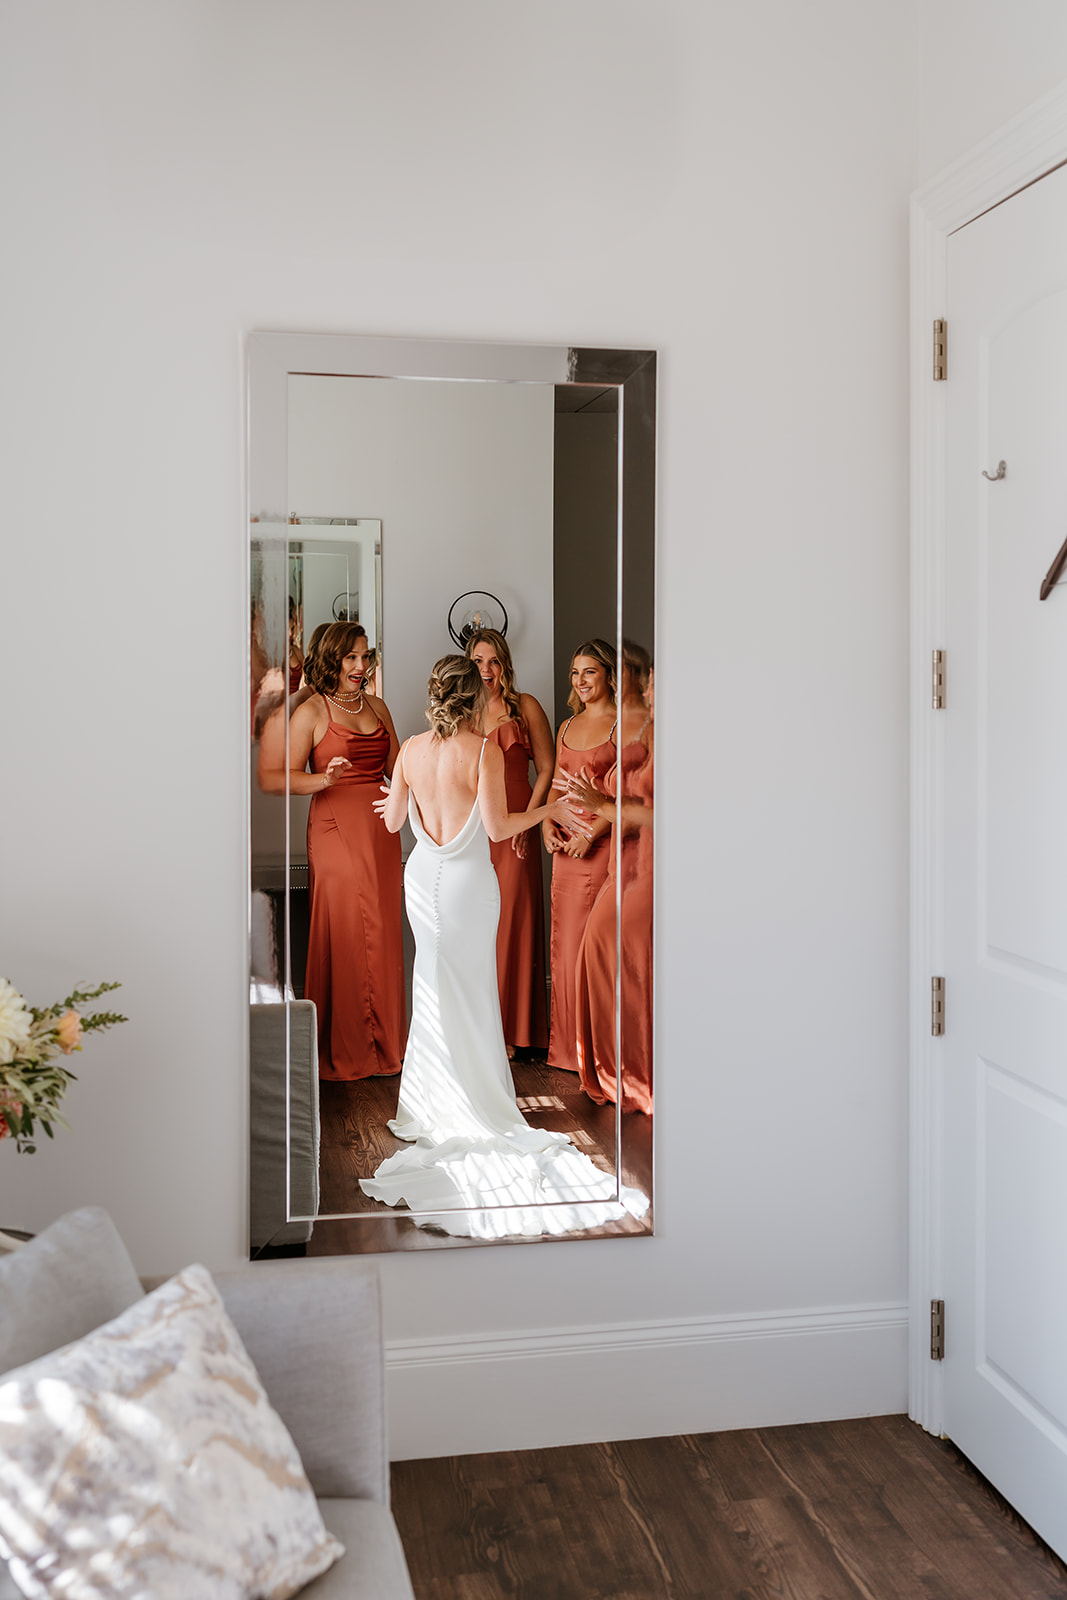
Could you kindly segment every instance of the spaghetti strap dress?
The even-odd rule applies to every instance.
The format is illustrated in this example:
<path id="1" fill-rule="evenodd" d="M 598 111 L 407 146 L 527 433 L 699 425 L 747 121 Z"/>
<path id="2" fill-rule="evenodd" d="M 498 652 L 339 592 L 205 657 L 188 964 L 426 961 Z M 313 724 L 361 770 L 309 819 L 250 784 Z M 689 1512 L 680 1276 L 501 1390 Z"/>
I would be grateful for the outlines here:
<path id="1" fill-rule="evenodd" d="M 310 888 L 310 921 L 304 996 L 316 1004 L 320 1079 L 349 1081 L 400 1071 L 406 1036 L 406 1006 L 402 936 L 402 874 L 400 836 L 387 833 L 374 811 L 389 749 L 389 734 L 380 719 L 374 732 L 362 734 L 332 721 L 311 755 L 311 770 L 323 773 L 335 756 L 343 756 L 353 764 L 310 801 L 307 840 Z"/>
<path id="2" fill-rule="evenodd" d="M 534 827 L 525 834 L 525 855 L 519 856 L 511 839 L 490 844 L 490 853 L 500 889 L 500 916 L 496 947 L 497 974 L 505 1042 L 511 1047 L 543 1049 L 548 1041 L 544 914 L 540 830 Z M 511 813 L 527 810 L 532 794 L 529 772 L 532 750 L 528 732 L 523 724 L 513 719 L 495 728 L 489 736 L 499 746 L 504 756 L 507 806 Z"/>
<path id="3" fill-rule="evenodd" d="M 622 1111 L 652 1112 L 652 828 L 637 827 L 623 833 L 621 854 L 622 976 L 619 1000 L 620 1048 L 616 1046 L 617 876 L 614 844 L 618 824 L 613 825 L 609 873 L 588 920 L 578 959 L 576 996 L 580 1082 L 596 1103 L 617 1102 L 616 1063 L 621 1060 Z M 653 757 L 644 743 L 634 742 L 620 753 L 624 795 L 653 805 Z M 613 794 L 617 788 L 617 767 L 607 785 Z"/>
<path id="4" fill-rule="evenodd" d="M 578 956 L 587 921 L 607 876 L 610 853 L 609 834 L 602 834 L 582 858 L 574 858 L 558 850 L 552 856 L 550 959 L 551 987 L 551 1015 L 548 1064 L 578 1073 L 576 986 Z M 617 759 L 613 728 L 609 740 L 589 750 L 575 750 L 566 744 L 566 734 L 574 719 L 564 724 L 558 744 L 557 771 L 562 777 L 577 775 L 586 767 L 600 786 Z"/>
<path id="5" fill-rule="evenodd" d="M 458 835 L 441 845 L 426 832 L 413 794 L 409 794 L 409 819 L 416 841 L 405 871 L 406 904 L 415 939 L 412 1021 L 400 1085 L 397 1115 L 388 1128 L 412 1146 L 389 1157 L 359 1186 L 370 1198 L 417 1213 L 416 1222 L 459 1236 L 483 1239 L 565 1233 L 647 1211 L 648 1199 L 638 1191 L 616 1188 L 615 1176 L 598 1168 L 561 1133 L 530 1127 L 517 1105 L 504 1041 L 496 976 L 496 940 L 500 893 L 477 800 Z"/>

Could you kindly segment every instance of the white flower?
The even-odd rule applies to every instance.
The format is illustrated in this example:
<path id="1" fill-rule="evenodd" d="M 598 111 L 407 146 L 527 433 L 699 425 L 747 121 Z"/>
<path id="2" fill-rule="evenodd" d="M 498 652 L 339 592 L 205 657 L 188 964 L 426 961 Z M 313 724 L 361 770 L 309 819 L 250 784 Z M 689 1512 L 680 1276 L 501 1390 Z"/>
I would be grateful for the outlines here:
<path id="1" fill-rule="evenodd" d="M 0 1065 L 12 1062 L 30 1044 L 32 1017 L 30 1011 L 21 995 L 8 980 L 0 978 Z"/>

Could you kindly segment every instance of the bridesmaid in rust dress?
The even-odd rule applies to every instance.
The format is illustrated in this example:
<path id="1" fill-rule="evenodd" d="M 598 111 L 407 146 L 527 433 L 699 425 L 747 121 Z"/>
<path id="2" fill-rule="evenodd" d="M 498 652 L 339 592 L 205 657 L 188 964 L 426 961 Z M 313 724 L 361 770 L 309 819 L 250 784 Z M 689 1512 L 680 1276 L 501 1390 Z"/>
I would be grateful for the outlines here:
<path id="1" fill-rule="evenodd" d="M 627 730 L 616 768 L 608 775 L 602 794 L 583 777 L 571 779 L 563 793 L 612 825 L 610 871 L 588 920 L 578 960 L 576 999 L 580 1080 L 584 1089 L 597 1104 L 617 1101 L 616 1062 L 621 1058 L 622 1110 L 652 1113 L 652 1025 L 653 683 L 650 669 L 644 699 L 636 693 L 643 671 L 640 660 L 631 661 L 624 644 L 624 683 L 628 681 L 620 722 Z M 617 900 L 615 837 L 621 827 L 622 980 L 620 998 L 621 1050 L 617 1049 L 615 979 L 617 964 L 616 918 Z M 626 703 L 633 699 L 645 715 L 639 729 L 628 725 L 636 714 Z M 621 798 L 617 781 L 620 770 L 623 776 Z"/>
<path id="2" fill-rule="evenodd" d="M 544 1049 L 548 1041 L 542 874 L 538 834 L 531 829 L 499 843 L 490 842 L 490 853 L 499 884 L 501 900 L 496 951 L 503 1028 L 509 1059 L 518 1048 Z M 467 641 L 466 654 L 475 662 L 489 697 L 482 715 L 482 729 L 504 754 L 506 796 L 509 812 L 536 810 L 549 798 L 555 756 L 549 720 L 535 696 L 516 690 L 511 652 L 502 634 L 493 629 L 480 629 Z M 535 783 L 530 782 L 530 761 L 535 767 Z"/>
<path id="3" fill-rule="evenodd" d="M 589 838 L 570 834 L 553 822 L 542 824 L 545 844 L 552 857 L 550 961 L 551 981 L 551 1013 L 548 1064 L 578 1073 L 576 986 L 578 956 L 588 917 L 607 875 L 609 854 L 609 821 L 586 816 L 593 824 Z M 616 657 L 614 649 L 601 638 L 581 644 L 572 656 L 570 706 L 573 714 L 561 727 L 557 737 L 554 782 L 560 785 L 584 772 L 598 786 L 618 759 L 615 738 Z"/>
<path id="4" fill-rule="evenodd" d="M 401 914 L 402 867 L 399 837 L 380 828 L 374 808 L 383 778 L 391 774 L 399 745 L 387 706 L 363 688 L 369 653 L 367 636 L 357 622 L 331 623 L 305 663 L 312 694 L 290 718 L 289 792 L 312 794 L 307 839 L 311 896 L 309 942 L 304 992 L 317 1006 L 320 1078 L 347 1081 L 400 1071 L 407 1036 Z"/>

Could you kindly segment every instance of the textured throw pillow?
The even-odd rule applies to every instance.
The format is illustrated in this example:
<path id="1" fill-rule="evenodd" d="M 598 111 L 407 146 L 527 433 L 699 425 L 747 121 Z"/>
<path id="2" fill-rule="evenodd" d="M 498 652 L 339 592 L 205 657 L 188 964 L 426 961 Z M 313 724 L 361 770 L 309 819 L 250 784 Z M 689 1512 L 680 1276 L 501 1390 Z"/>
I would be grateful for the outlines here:
<path id="1" fill-rule="evenodd" d="M 206 1268 L 194 1265 L 82 1340 L 0 1377 L 0 1545 L 15 1583 L 30 1600 L 135 1600 L 285 1600 L 337 1561 L 344 1548 L 326 1531 L 291 1437 L 273 1409 Z"/>

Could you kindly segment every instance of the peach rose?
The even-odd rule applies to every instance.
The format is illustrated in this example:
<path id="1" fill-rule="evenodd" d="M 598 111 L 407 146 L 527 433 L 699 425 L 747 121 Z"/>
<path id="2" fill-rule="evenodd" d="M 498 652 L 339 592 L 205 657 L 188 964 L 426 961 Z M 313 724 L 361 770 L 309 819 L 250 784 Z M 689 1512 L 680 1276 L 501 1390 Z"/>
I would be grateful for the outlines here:
<path id="1" fill-rule="evenodd" d="M 80 1016 L 76 1010 L 70 1009 L 60 1018 L 55 1030 L 57 1041 L 64 1054 L 69 1054 L 74 1050 L 79 1048 L 82 1034 L 82 1026 Z"/>

